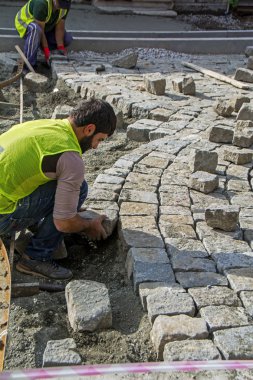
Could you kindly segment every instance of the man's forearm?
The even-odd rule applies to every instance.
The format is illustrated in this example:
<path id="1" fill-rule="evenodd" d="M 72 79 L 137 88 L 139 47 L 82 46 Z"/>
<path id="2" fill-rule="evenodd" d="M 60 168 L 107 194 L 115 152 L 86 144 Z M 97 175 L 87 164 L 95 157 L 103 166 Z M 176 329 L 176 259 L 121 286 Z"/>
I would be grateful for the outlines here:
<path id="1" fill-rule="evenodd" d="M 105 215 L 100 215 L 98 218 L 89 220 L 81 217 L 77 214 L 75 217 L 68 219 L 62 220 L 58 219 L 54 219 L 54 223 L 56 228 L 61 232 L 66 233 L 75 233 L 82 232 L 88 237 L 92 239 L 98 240 L 107 238 L 106 233 L 102 225 L 102 221 L 105 219 Z"/>

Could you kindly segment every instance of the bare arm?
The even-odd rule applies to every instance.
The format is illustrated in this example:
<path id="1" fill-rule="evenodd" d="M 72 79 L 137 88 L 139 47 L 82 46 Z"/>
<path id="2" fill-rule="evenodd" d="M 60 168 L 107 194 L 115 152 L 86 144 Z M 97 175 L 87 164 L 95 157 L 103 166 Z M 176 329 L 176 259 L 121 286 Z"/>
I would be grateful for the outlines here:
<path id="1" fill-rule="evenodd" d="M 40 21 L 36 20 L 34 21 L 40 26 L 42 31 L 41 38 L 41 43 L 43 48 L 44 48 L 48 47 L 48 43 L 46 38 L 44 30 L 45 30 L 45 22 Z"/>
<path id="2" fill-rule="evenodd" d="M 64 19 L 62 19 L 56 24 L 55 29 L 55 37 L 57 45 L 57 46 L 61 46 L 64 45 L 64 37 L 65 27 L 65 23 Z"/>

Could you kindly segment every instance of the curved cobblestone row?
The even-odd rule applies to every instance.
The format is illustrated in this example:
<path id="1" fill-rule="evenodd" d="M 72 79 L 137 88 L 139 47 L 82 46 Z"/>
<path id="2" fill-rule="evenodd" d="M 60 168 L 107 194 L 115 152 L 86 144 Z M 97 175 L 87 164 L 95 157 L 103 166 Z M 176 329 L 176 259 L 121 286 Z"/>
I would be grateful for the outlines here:
<path id="1" fill-rule="evenodd" d="M 144 59 L 139 62 L 138 68 L 133 71 L 111 67 L 105 57 L 96 55 L 91 63 L 82 64 L 77 60 L 69 63 L 69 68 L 58 62 L 53 63 L 54 72 L 84 98 L 96 96 L 107 100 L 116 108 L 122 128 L 131 121 L 127 129 L 128 137 L 145 143 L 138 148 L 118 160 L 113 166 L 97 177 L 88 200 L 89 207 L 110 214 L 113 219 L 119 219 L 118 228 L 123 250 L 126 256 L 126 269 L 128 277 L 133 281 L 133 287 L 149 317 L 151 328 L 151 338 L 159 360 L 253 359 L 253 281 L 252 277 L 253 261 L 252 245 L 253 235 L 252 187 L 251 182 L 252 173 L 251 124 L 247 128 L 247 143 L 238 143 L 244 139 L 240 120 L 253 120 L 249 103 L 246 118 L 237 114 L 243 109 L 235 106 L 238 100 L 246 97 L 242 103 L 252 100 L 252 93 L 204 77 L 196 72 L 191 75 L 196 84 L 196 96 L 187 96 L 172 89 L 171 81 L 178 76 L 184 77 L 188 71 L 180 67 L 180 56 L 171 57 L 170 62 L 160 59 L 154 63 Z M 240 207 L 239 222 L 232 231 L 211 228 L 206 221 L 206 209 L 214 205 L 223 207 L 231 205 Z M 219 70 L 231 75 L 238 66 L 245 63 L 243 57 L 210 57 L 190 57 L 208 68 Z M 166 79 L 165 95 L 153 95 L 143 90 L 143 73 L 160 72 Z M 212 191 L 196 191 L 196 181 L 209 182 L 208 165 L 208 155 L 211 151 L 218 161 L 210 172 L 219 179 Z M 214 102 L 221 100 L 235 104 L 230 117 L 221 117 Z M 193 162 L 198 152 L 204 152 L 201 162 L 207 165 L 205 172 L 197 172 Z M 106 72 L 100 76 L 93 74 L 95 66 L 101 61 L 105 62 Z"/>

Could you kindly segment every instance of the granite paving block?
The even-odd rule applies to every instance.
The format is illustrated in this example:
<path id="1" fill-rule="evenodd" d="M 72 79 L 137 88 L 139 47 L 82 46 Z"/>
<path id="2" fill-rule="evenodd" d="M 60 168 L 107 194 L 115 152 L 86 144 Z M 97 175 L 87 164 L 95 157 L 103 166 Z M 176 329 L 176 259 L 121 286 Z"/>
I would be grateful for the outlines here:
<path id="1" fill-rule="evenodd" d="M 155 230 L 147 232 L 142 230 L 136 230 L 126 229 L 124 230 L 119 232 L 119 237 L 124 248 L 124 250 L 127 250 L 132 247 L 141 248 L 164 248 L 164 243 L 162 238 L 158 230 Z"/>
<path id="2" fill-rule="evenodd" d="M 174 271 L 177 272 L 216 272 L 216 267 L 215 263 L 212 259 L 208 259 L 204 258 L 194 257 L 193 258 L 191 254 L 185 254 L 185 252 L 183 253 L 177 253 L 176 255 L 172 255 L 171 262 Z"/>
<path id="3" fill-rule="evenodd" d="M 216 273 L 210 272 L 178 272 L 176 273 L 175 274 L 176 280 L 185 288 L 201 287 L 206 286 L 227 286 L 228 282 L 225 276 Z"/>
<path id="4" fill-rule="evenodd" d="M 184 288 L 178 284 L 177 283 L 173 283 L 157 282 L 144 282 L 146 283 L 141 283 L 139 286 L 139 295 L 144 312 L 145 311 L 147 311 L 147 297 L 157 291 L 159 292 L 161 288 L 166 288 L 169 293 L 177 293 L 181 292 L 184 293 L 186 292 Z"/>
<path id="5" fill-rule="evenodd" d="M 213 236 L 205 237 L 203 240 L 203 244 L 207 251 L 210 255 L 218 253 L 243 253 L 249 251 L 249 246 L 247 242 L 230 238 L 230 237 L 220 235 L 220 237 L 215 237 L 215 239 L 214 240 Z"/>
<path id="6" fill-rule="evenodd" d="M 252 268 L 246 268 L 248 267 L 244 268 L 241 268 L 226 270 L 225 273 L 226 276 L 232 289 L 233 289 L 237 292 L 246 291 L 253 291 L 253 272 Z"/>
<path id="7" fill-rule="evenodd" d="M 253 83 L 253 74 L 252 70 L 247 69 L 243 68 L 237 68 L 234 78 L 236 80 L 249 83 Z"/>
<path id="8" fill-rule="evenodd" d="M 239 219 L 239 210 L 240 210 L 238 206 L 234 206 L 226 205 L 222 206 L 218 205 L 212 205 L 208 207 L 207 206 L 205 213 L 205 219 L 208 226 L 214 228 L 220 229 L 226 231 L 235 231 L 237 227 Z"/>
<path id="9" fill-rule="evenodd" d="M 214 191 L 219 185 L 219 179 L 217 175 L 202 171 L 197 171 L 192 174 L 191 175 L 189 181 L 189 187 L 196 190 L 201 192 L 207 194 Z"/>
<path id="10" fill-rule="evenodd" d="M 171 161 L 171 157 L 157 157 L 150 155 L 141 160 L 139 163 L 148 167 L 163 169 L 164 169 L 168 166 Z"/>
<path id="11" fill-rule="evenodd" d="M 208 257 L 208 254 L 203 244 L 199 241 L 194 239 L 182 238 L 166 238 L 165 241 L 166 248 L 169 255 L 175 257 L 179 254 L 180 255 L 185 255 L 186 258 L 188 255 L 193 258 L 201 258 Z"/>
<path id="12" fill-rule="evenodd" d="M 234 135 L 232 143 L 237 146 L 244 148 L 248 148 L 252 145 L 253 141 L 253 116 L 245 114 L 245 116 L 243 112 L 241 117 L 251 117 L 251 119 L 250 120 L 238 119 L 237 123 L 236 123 L 234 131 Z M 242 110 L 244 106 L 243 105 L 241 110 Z M 239 118 L 239 115 L 241 111 L 240 111 L 238 115 Z"/>
<path id="13" fill-rule="evenodd" d="M 223 117 L 227 117 L 231 116 L 234 110 L 233 106 L 227 101 L 219 99 L 219 100 L 216 101 L 213 107 L 214 111 L 219 115 Z"/>
<path id="14" fill-rule="evenodd" d="M 135 202 L 122 202 L 120 208 L 120 215 L 122 216 L 127 215 L 131 216 L 132 215 L 148 216 L 153 215 L 157 220 L 158 214 L 158 206 L 154 204 L 143 203 Z"/>
<path id="15" fill-rule="evenodd" d="M 205 150 L 201 150 L 197 149 L 195 151 L 194 149 L 189 159 L 189 165 L 192 172 L 201 171 L 205 171 L 211 173 L 215 173 L 218 161 L 218 153 Z"/>
<path id="16" fill-rule="evenodd" d="M 127 229 L 137 230 L 139 229 L 147 231 L 151 230 L 156 229 L 157 225 L 156 220 L 154 216 L 135 216 L 129 215 L 131 216 L 121 216 L 119 220 L 119 226 L 122 230 Z"/>
<path id="17" fill-rule="evenodd" d="M 154 74 L 149 74 L 145 76 L 144 77 L 144 83 L 146 90 L 150 93 L 157 95 L 164 95 L 165 91 L 166 84 L 166 80 L 160 73 L 156 73 Z"/>
<path id="18" fill-rule="evenodd" d="M 243 326 L 245 327 L 240 327 L 228 329 L 223 330 L 214 332 L 213 337 L 214 343 L 220 351 L 226 360 L 252 360 L 253 356 L 253 326 Z"/>
<path id="19" fill-rule="evenodd" d="M 239 180 L 229 179 L 227 183 L 227 191 L 230 192 L 247 192 L 251 191 L 251 188 L 249 182 L 245 180 Z"/>
<path id="20" fill-rule="evenodd" d="M 210 130 L 209 136 L 209 140 L 212 142 L 223 143 L 232 143 L 233 137 L 234 132 L 232 128 L 222 125 L 215 125 L 217 126 L 213 126 Z"/>
<path id="21" fill-rule="evenodd" d="M 142 183 L 147 186 L 147 184 L 155 187 L 156 188 L 158 187 L 159 183 L 159 177 L 158 177 L 154 175 L 150 175 L 141 173 L 136 173 L 132 172 L 127 176 L 125 185 L 129 182 L 134 183 L 132 184 Z"/>
<path id="22" fill-rule="evenodd" d="M 196 231 L 200 240 L 201 238 L 202 242 L 205 237 L 212 237 L 215 244 L 216 239 L 224 238 L 224 239 L 228 238 L 235 239 L 242 239 L 243 236 L 242 231 L 239 227 L 238 225 L 235 231 L 226 231 L 216 228 L 211 227 L 207 225 L 206 221 L 201 221 L 196 223 Z M 213 205 L 213 204 L 209 206 L 210 207 L 214 206 Z"/>
<path id="23" fill-rule="evenodd" d="M 164 347 L 167 343 L 175 341 L 179 341 L 195 339 L 206 339 L 209 335 L 205 321 L 201 318 L 193 318 L 189 316 L 185 315 L 178 315 L 176 316 L 158 316 L 155 320 L 150 335 L 157 354 L 158 360 L 162 360 L 163 356 Z"/>
<path id="24" fill-rule="evenodd" d="M 188 315 L 192 317 L 195 315 L 195 308 L 193 300 L 188 293 L 178 292 L 171 292 L 165 288 L 160 288 L 151 293 L 147 298 L 147 305 L 148 317 L 151 324 L 153 324 L 156 318 L 160 315 L 165 315 L 172 316 L 177 315 L 184 314 Z"/>
<path id="25" fill-rule="evenodd" d="M 88 198 L 89 201 L 117 201 L 119 196 L 118 194 L 112 191 L 101 189 L 95 188 L 94 186 L 89 193 Z"/>
<path id="26" fill-rule="evenodd" d="M 43 362 L 42 367 L 49 367 L 64 366 L 79 365 L 83 362 L 80 356 L 77 352 L 77 347 L 75 342 L 73 338 L 65 338 L 67 339 L 55 340 L 51 340 L 47 342 L 46 348 L 43 354 Z"/>
<path id="27" fill-rule="evenodd" d="M 195 224 L 191 215 L 161 215 L 159 219 L 159 224 L 161 225 L 172 224 L 189 225 L 193 226 Z"/>
<path id="28" fill-rule="evenodd" d="M 253 270 L 253 254 L 252 250 L 247 252 L 236 252 L 238 253 L 226 252 L 216 253 L 212 254 L 212 256 L 215 261 L 216 262 L 218 271 L 221 273 L 229 269 L 244 268 L 251 267 Z"/>
<path id="29" fill-rule="evenodd" d="M 132 275 L 135 268 L 136 263 L 140 262 L 141 263 L 146 263 L 150 266 L 159 263 L 169 264 L 170 262 L 165 249 L 153 248 L 131 248 L 128 252 L 126 262 L 126 268 L 128 277 L 129 279 Z"/>
<path id="30" fill-rule="evenodd" d="M 243 307 L 236 307 L 223 305 L 215 306 L 207 306 L 200 309 L 200 315 L 206 322 L 209 330 L 212 332 L 219 330 L 236 327 L 249 325 L 250 323 Z"/>
<path id="31" fill-rule="evenodd" d="M 151 265 L 149 263 L 137 261 L 133 269 L 133 282 L 134 290 L 138 295 L 140 283 L 147 282 L 162 282 L 175 283 L 175 277 L 172 269 L 170 264 L 164 263 L 160 263 L 158 262 Z"/>
<path id="32" fill-rule="evenodd" d="M 242 165 L 248 163 L 249 163 L 252 161 L 253 151 L 249 149 L 240 149 L 236 147 L 230 146 L 232 147 L 225 147 L 223 154 L 224 160 L 235 163 L 237 165 Z"/>
<path id="33" fill-rule="evenodd" d="M 103 174 L 99 174 L 96 178 L 95 183 L 105 183 L 112 184 L 123 185 L 125 181 L 122 177 L 114 176 L 116 175 Z"/>
<path id="34" fill-rule="evenodd" d="M 186 216 L 190 216 L 192 215 L 189 207 L 177 206 L 160 206 L 159 208 L 159 212 L 160 216 L 167 215 L 176 215 L 180 216 L 184 215 Z"/>
<path id="35" fill-rule="evenodd" d="M 189 294 L 191 295 L 198 309 L 207 306 L 217 306 L 221 305 L 232 306 L 236 307 L 241 306 L 240 300 L 235 292 L 227 287 L 217 286 L 209 286 L 205 287 L 193 288 L 188 289 Z"/>
<path id="36" fill-rule="evenodd" d="M 237 120 L 240 120 L 253 121 L 253 108 L 252 104 L 246 103 L 244 104 L 243 104 L 239 111 L 237 116 Z M 251 76 L 253 74 L 252 70 L 251 72 Z M 249 125 L 251 128 L 251 123 Z"/>
<path id="37" fill-rule="evenodd" d="M 120 194 L 118 202 L 120 206 L 122 202 L 131 202 L 129 201 L 138 202 L 152 204 L 153 204 L 157 205 L 158 203 L 157 195 L 154 193 L 153 192 L 139 191 L 123 189 Z"/>
<path id="38" fill-rule="evenodd" d="M 233 107 L 235 112 L 239 112 L 240 109 L 244 103 L 250 103 L 250 98 L 246 96 L 238 96 L 236 97 L 235 97 L 231 99 L 230 98 L 230 102 Z"/>
<path id="39" fill-rule="evenodd" d="M 169 192 L 171 193 L 165 192 L 160 192 L 160 202 L 161 206 L 175 206 L 175 207 L 179 206 L 186 207 L 190 207 L 191 204 L 189 194 L 187 193 L 185 194 L 181 192 L 179 193 Z"/>
<path id="40" fill-rule="evenodd" d="M 241 291 L 240 296 L 240 298 L 244 307 L 245 307 L 246 312 L 248 313 L 250 317 L 253 317 L 253 292 L 251 291 Z"/>
<path id="41" fill-rule="evenodd" d="M 79 331 L 93 331 L 104 328 L 110 328 L 112 325 L 112 314 L 108 292 L 107 288 L 104 284 L 93 281 L 85 280 L 76 280 L 68 283 L 65 290 L 69 321 L 71 326 L 75 332 Z"/>
<path id="42" fill-rule="evenodd" d="M 178 224 L 176 225 L 172 224 L 169 224 L 165 225 L 159 225 L 160 227 L 161 235 L 165 238 L 183 238 L 196 239 L 196 233 L 193 227 L 189 225 L 184 225 Z"/>
<path id="43" fill-rule="evenodd" d="M 166 361 L 193 361 L 193 360 L 197 361 L 222 360 L 221 356 L 218 350 L 211 340 L 205 340 L 190 340 L 176 341 L 168 343 L 164 346 L 163 359 Z"/>
<path id="44" fill-rule="evenodd" d="M 192 200 L 193 204 L 191 208 L 193 212 L 198 210 L 199 212 L 203 211 L 207 207 L 212 204 L 229 204 L 229 202 L 225 196 L 224 195 L 219 193 L 205 194 L 199 192 L 194 190 L 190 190 L 190 196 Z"/>

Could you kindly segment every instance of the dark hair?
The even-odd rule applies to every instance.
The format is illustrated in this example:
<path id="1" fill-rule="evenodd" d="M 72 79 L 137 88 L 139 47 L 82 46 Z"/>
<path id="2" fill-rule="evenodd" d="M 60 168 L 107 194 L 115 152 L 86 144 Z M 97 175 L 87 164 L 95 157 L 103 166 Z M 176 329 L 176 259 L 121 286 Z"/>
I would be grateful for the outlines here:
<path id="1" fill-rule="evenodd" d="M 82 101 L 71 111 L 69 115 L 73 120 L 76 126 L 79 127 L 84 126 L 90 124 L 94 124 L 96 127 L 95 134 L 100 133 L 106 133 L 109 137 L 114 133 L 116 126 L 116 116 L 112 107 L 109 103 L 103 100 L 97 99 L 89 99 L 91 100 Z"/>

